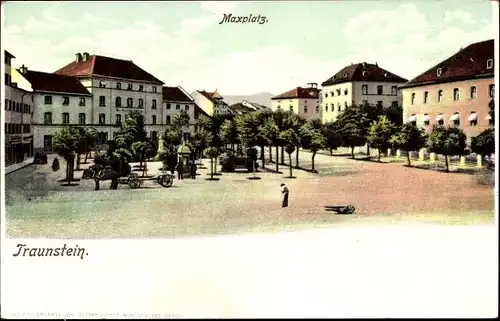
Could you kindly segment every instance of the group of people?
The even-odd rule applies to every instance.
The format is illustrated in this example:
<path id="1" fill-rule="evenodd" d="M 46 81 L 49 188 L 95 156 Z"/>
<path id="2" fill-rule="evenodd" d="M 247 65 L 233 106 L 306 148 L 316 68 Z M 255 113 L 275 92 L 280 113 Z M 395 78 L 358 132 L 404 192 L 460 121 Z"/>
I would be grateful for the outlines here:
<path id="1" fill-rule="evenodd" d="M 190 160 L 188 166 L 189 164 L 189 178 L 192 179 L 196 179 L 197 165 L 195 161 L 196 160 Z M 184 178 L 183 166 L 182 162 L 178 162 L 177 167 L 176 165 L 175 169 L 177 172 L 177 176 L 179 180 L 185 179 Z"/>

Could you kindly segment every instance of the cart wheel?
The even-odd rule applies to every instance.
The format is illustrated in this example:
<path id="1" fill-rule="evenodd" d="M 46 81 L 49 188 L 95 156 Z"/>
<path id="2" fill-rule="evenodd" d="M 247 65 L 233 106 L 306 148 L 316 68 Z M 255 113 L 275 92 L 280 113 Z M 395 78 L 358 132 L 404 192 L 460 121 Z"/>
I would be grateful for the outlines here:
<path id="1" fill-rule="evenodd" d="M 161 176 L 160 178 L 159 176 L 158 182 L 160 185 L 166 188 L 171 187 L 173 183 L 172 179 L 168 176 Z"/>
<path id="2" fill-rule="evenodd" d="M 129 177 L 128 184 L 132 189 L 136 189 L 140 187 L 141 185 L 141 181 L 137 179 L 131 178 L 130 179 Z"/>
<path id="3" fill-rule="evenodd" d="M 344 213 L 349 214 L 351 214 L 355 212 L 355 207 L 353 205 L 349 205 L 345 208 Z"/>

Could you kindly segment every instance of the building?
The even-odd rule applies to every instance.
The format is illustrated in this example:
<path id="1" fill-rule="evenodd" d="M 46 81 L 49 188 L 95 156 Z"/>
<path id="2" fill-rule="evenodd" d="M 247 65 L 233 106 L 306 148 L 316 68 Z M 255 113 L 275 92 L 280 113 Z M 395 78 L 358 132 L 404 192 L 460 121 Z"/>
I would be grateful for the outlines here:
<path id="1" fill-rule="evenodd" d="M 256 102 L 250 102 L 246 100 L 243 100 L 241 104 L 252 109 L 256 111 L 267 112 L 272 110 L 269 107 L 255 103 Z"/>
<path id="2" fill-rule="evenodd" d="M 184 136 L 184 140 L 188 142 L 190 136 L 194 134 L 196 118 L 196 112 L 199 108 L 194 101 L 194 100 L 181 86 L 173 87 L 163 86 L 162 93 L 163 91 L 163 105 L 162 109 L 163 113 L 162 118 L 164 120 L 160 126 L 154 129 L 163 132 L 172 123 L 177 115 L 184 111 L 189 115 L 189 127 L 185 129 Z"/>
<path id="3" fill-rule="evenodd" d="M 32 117 L 31 121 L 34 129 L 34 148 L 35 152 L 53 152 L 53 138 L 55 134 L 61 127 L 70 125 L 89 126 L 95 127 L 98 129 L 105 126 L 100 116 L 95 116 L 93 112 L 92 103 L 92 96 L 89 92 L 78 79 L 74 77 L 29 70 L 24 65 L 18 70 L 30 84 L 33 89 L 33 102 Z"/>
<path id="4" fill-rule="evenodd" d="M 229 108 L 229 105 L 225 102 L 222 97 L 217 90 L 214 92 L 208 92 L 204 90 L 195 90 L 191 95 L 198 106 L 206 113 L 210 116 L 224 114 L 232 114 L 232 112 Z"/>
<path id="5" fill-rule="evenodd" d="M 402 96 L 397 88 L 408 80 L 379 67 L 377 63 L 373 64 L 363 62 L 346 66 L 334 75 L 322 83 L 322 122 L 328 122 L 336 120 L 338 116 L 347 106 L 364 104 L 379 105 L 386 107 L 395 104 L 402 104 Z"/>
<path id="6" fill-rule="evenodd" d="M 163 120 L 161 107 L 163 82 L 138 66 L 132 61 L 97 55 L 90 55 L 86 53 L 76 53 L 76 58 L 71 62 L 54 73 L 56 74 L 76 77 L 92 95 L 91 107 L 93 124 L 99 125 L 99 130 L 106 139 L 112 139 L 120 129 L 120 125 L 124 120 L 127 113 L 134 110 L 140 111 L 144 115 L 146 130 L 150 136 L 153 131 L 157 131 L 159 126 Z M 157 123 L 152 123 L 155 118 Z"/>
<path id="7" fill-rule="evenodd" d="M 5 166 L 21 162 L 33 155 L 33 129 L 31 125 L 31 117 L 33 110 L 33 93 L 30 85 L 22 75 L 20 75 L 12 65 L 12 59 L 16 59 L 9 51 L 4 51 L 5 83 L 5 98 L 4 107 L 5 111 L 4 126 L 5 139 L 4 143 L 5 153 Z"/>
<path id="8" fill-rule="evenodd" d="M 418 126 L 424 128 L 428 133 L 435 124 L 457 126 L 463 129 L 468 138 L 475 136 L 493 124 L 489 115 L 489 104 L 494 98 L 494 40 L 489 40 L 472 44 L 460 50 L 456 53 L 408 82 L 400 87 L 403 93 L 403 116 L 405 121 L 412 122 Z"/>
<path id="9" fill-rule="evenodd" d="M 241 115 L 253 112 L 266 112 L 271 111 L 271 109 L 265 106 L 245 100 L 242 101 L 229 106 L 229 108 L 233 114 L 240 115 Z"/>
<path id="10" fill-rule="evenodd" d="M 321 119 L 321 112 L 319 96 L 321 91 L 317 88 L 317 83 L 308 83 L 306 87 L 297 87 L 289 91 L 271 98 L 271 110 L 273 111 L 280 110 L 291 111 L 303 117 L 308 120 L 315 119 Z"/>

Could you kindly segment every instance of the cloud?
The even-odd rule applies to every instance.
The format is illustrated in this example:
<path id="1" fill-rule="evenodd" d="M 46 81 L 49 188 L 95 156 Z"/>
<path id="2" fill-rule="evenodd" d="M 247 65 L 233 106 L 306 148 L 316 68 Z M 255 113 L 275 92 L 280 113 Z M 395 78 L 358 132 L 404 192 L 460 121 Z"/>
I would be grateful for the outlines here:
<path id="1" fill-rule="evenodd" d="M 454 22 L 458 20 L 458 22 L 469 24 L 473 24 L 477 23 L 477 21 L 473 19 L 473 17 L 471 13 L 459 10 L 454 10 L 452 11 L 447 11 L 445 12 L 444 21 L 445 23 L 449 23 Z"/>

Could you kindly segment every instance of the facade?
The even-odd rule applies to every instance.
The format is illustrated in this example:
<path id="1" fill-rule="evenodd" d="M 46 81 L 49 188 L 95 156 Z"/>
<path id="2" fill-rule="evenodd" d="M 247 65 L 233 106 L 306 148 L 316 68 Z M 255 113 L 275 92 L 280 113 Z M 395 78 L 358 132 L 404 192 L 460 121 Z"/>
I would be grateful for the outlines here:
<path id="1" fill-rule="evenodd" d="M 394 104 L 402 104 L 402 96 L 398 87 L 407 82 L 407 80 L 384 69 L 379 67 L 377 63 L 373 64 L 362 62 L 345 67 L 334 75 L 322 83 L 322 119 L 323 123 L 335 121 L 340 113 L 348 106 L 365 104 L 376 105 L 387 107 Z"/>
<path id="2" fill-rule="evenodd" d="M 33 89 L 33 102 L 32 117 L 31 121 L 34 129 L 34 152 L 53 152 L 53 138 L 56 132 L 62 127 L 70 125 L 91 126 L 98 129 L 103 126 L 99 124 L 99 115 L 96 119 L 93 114 L 92 103 L 92 97 L 90 93 L 82 84 L 79 80 L 74 77 L 29 70 L 24 65 L 18 70 L 31 85 Z"/>
<path id="3" fill-rule="evenodd" d="M 462 128 L 467 136 L 469 143 L 471 137 L 475 136 L 493 124 L 489 115 L 489 104 L 493 101 L 495 88 L 494 79 L 494 40 L 490 40 L 472 44 L 462 49 L 455 54 L 410 81 L 401 87 L 403 94 L 403 113 L 404 121 L 413 123 L 429 132 L 435 124 L 456 126 Z"/>
<path id="4" fill-rule="evenodd" d="M 320 98 L 319 100 L 320 91 L 317 86 L 317 83 L 308 83 L 306 87 L 297 87 L 287 92 L 271 98 L 271 110 L 275 111 L 280 109 L 286 111 L 291 111 L 301 116 L 307 120 L 316 119 L 321 119 L 322 111 L 321 113 Z"/>
<path id="5" fill-rule="evenodd" d="M 102 56 L 77 53 L 75 59 L 70 63 L 55 72 L 55 74 L 76 77 L 92 96 L 90 106 L 92 124 L 97 125 L 103 141 L 111 140 L 120 129 L 126 115 L 131 111 L 136 110 L 143 113 L 147 131 L 150 136 L 155 131 L 157 131 L 163 120 L 162 113 L 162 90 L 163 82 L 138 66 L 131 61 Z M 154 116 L 156 116 L 156 123 L 153 123 Z"/>
<path id="6" fill-rule="evenodd" d="M 217 90 L 214 92 L 208 92 L 204 90 L 195 90 L 191 95 L 198 106 L 206 113 L 210 116 L 222 114 L 231 114 L 232 112 L 228 104 L 224 102 L 223 97 L 219 94 Z"/>
<path id="7" fill-rule="evenodd" d="M 195 118 L 196 109 L 199 108 L 194 101 L 194 100 L 181 86 L 173 87 L 163 86 L 162 93 L 163 93 L 162 110 L 161 125 L 159 125 L 154 129 L 160 133 L 163 133 L 172 123 L 177 115 L 184 111 L 189 115 L 189 128 L 186 128 L 184 132 L 184 141 L 188 141 L 194 133 L 196 117 Z"/>
<path id="8" fill-rule="evenodd" d="M 21 162 L 33 155 L 33 128 L 31 124 L 31 118 L 33 110 L 33 93 L 30 84 L 12 66 L 12 60 L 16 57 L 4 50 L 5 82 L 5 98 L 4 102 L 5 116 L 4 120 L 5 146 L 5 166 Z"/>

